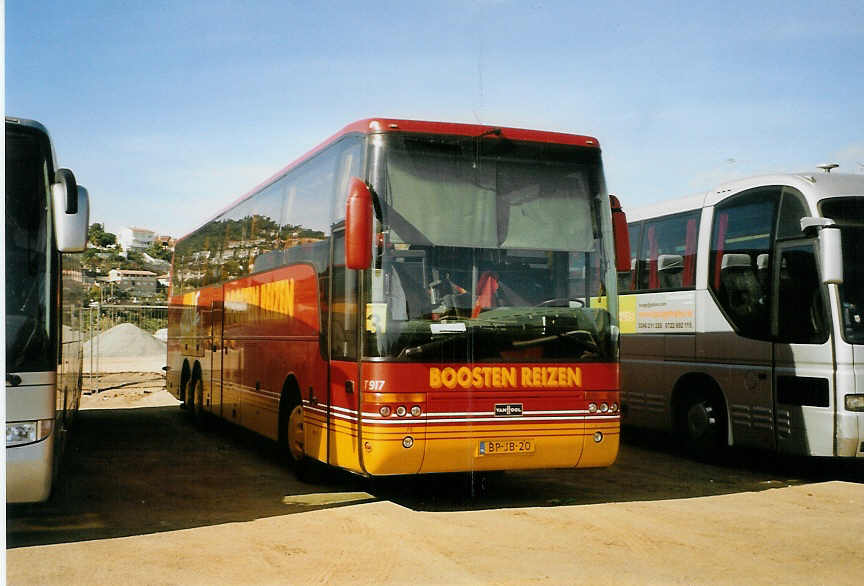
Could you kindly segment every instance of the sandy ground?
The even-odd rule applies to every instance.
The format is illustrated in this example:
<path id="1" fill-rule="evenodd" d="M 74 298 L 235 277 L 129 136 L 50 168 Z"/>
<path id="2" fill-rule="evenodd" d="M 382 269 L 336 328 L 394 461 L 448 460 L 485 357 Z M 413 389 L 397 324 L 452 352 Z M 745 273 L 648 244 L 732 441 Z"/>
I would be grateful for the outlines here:
<path id="1" fill-rule="evenodd" d="M 88 357 L 84 361 L 84 367 L 85 377 L 89 376 L 89 372 L 98 373 L 119 373 L 135 371 L 138 372 L 152 372 L 159 373 L 163 372 L 162 368 L 166 363 L 166 355 L 153 355 L 155 356 L 131 357 L 99 357 L 91 362 Z"/>
<path id="2" fill-rule="evenodd" d="M 216 522 L 219 517 L 201 510 L 201 527 L 187 520 L 181 529 L 7 550 L 8 584 L 465 584 L 567 584 L 597 582 L 619 584 L 860 584 L 864 571 L 864 483 L 828 481 L 705 497 L 564 506 L 525 506 L 479 510 L 431 511 L 404 505 L 400 499 L 377 498 L 362 491 L 289 493 L 281 503 L 292 514 L 278 514 L 255 505 L 259 513 L 239 522 Z M 121 408 L 128 418 L 140 406 L 162 406 L 152 411 L 160 414 L 177 402 L 160 387 L 158 374 L 142 373 L 134 375 L 105 375 L 100 393 L 84 397 L 82 409 Z M 266 473 L 245 463 L 234 464 L 237 483 L 270 486 Z M 225 453 L 224 435 L 210 433 L 205 441 Z M 285 481 L 276 470 L 277 494 L 285 494 Z M 207 491 L 211 472 L 190 471 L 202 477 Z M 216 487 L 225 497 L 242 499 L 244 492 L 232 497 L 228 488 Z M 98 523 L 95 516 L 78 515 L 84 522 Z M 192 502 L 205 502 L 203 491 Z"/>
<path id="3" fill-rule="evenodd" d="M 135 537 L 9 550 L 9 584 L 309 584 L 313 583 L 418 584 L 586 583 L 647 584 L 860 584 L 864 569 L 864 523 L 860 514 L 864 493 L 858 484 L 830 483 L 697 499 L 565 507 L 442 513 L 415 512 L 390 502 L 375 502 L 295 515 Z"/>
<path id="4" fill-rule="evenodd" d="M 84 393 L 81 400 L 80 409 L 84 410 L 93 409 L 119 409 L 145 407 L 152 407 L 175 406 L 180 404 L 165 388 L 165 378 L 161 370 L 138 372 L 126 372 L 122 370 L 115 371 L 106 371 L 92 377 L 84 375 Z M 135 366 L 142 366 L 141 360 Z"/>

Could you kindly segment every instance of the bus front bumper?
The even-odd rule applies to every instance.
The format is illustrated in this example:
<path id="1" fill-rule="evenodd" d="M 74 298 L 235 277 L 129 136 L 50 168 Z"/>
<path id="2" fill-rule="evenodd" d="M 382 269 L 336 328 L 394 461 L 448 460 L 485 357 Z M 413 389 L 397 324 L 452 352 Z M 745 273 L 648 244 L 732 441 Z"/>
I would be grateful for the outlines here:
<path id="1" fill-rule="evenodd" d="M 46 438 L 35 443 L 6 448 L 6 494 L 8 503 L 18 503 L 41 502 L 49 498 L 52 486 L 54 433 Z"/>

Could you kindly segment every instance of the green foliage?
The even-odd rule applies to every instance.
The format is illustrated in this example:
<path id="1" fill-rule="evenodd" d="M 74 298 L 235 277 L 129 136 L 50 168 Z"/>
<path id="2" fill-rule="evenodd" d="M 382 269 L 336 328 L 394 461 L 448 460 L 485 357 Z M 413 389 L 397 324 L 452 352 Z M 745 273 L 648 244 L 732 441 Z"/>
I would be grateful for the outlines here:
<path id="1" fill-rule="evenodd" d="M 112 233 L 105 232 L 103 224 L 99 223 L 93 223 L 88 229 L 88 241 L 94 246 L 103 248 L 116 244 L 117 240 L 116 235 Z"/>
<path id="2" fill-rule="evenodd" d="M 157 241 L 154 241 L 150 248 L 146 250 L 147 254 L 152 257 L 170 262 L 172 259 L 172 251 L 168 248 Z"/>

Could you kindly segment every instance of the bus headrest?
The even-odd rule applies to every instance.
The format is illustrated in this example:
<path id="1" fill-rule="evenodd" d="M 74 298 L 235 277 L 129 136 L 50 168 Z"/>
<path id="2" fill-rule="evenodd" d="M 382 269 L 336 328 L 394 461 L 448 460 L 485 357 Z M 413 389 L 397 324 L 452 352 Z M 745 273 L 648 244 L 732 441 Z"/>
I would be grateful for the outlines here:
<path id="1" fill-rule="evenodd" d="M 745 253 L 727 253 L 723 255 L 721 265 L 721 270 L 747 268 L 752 268 L 750 255 Z"/>
<path id="2" fill-rule="evenodd" d="M 667 254 L 660 254 L 658 257 L 658 271 L 665 271 L 679 269 L 683 268 L 683 255 Z"/>

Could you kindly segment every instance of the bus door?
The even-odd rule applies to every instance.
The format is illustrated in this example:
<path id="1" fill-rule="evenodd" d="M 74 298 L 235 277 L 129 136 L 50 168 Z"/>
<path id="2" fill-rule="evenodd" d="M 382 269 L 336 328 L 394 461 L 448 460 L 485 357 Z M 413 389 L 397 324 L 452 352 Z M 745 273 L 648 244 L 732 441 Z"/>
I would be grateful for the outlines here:
<path id="1" fill-rule="evenodd" d="M 782 453 L 824 456 L 832 456 L 834 452 L 833 440 L 835 395 L 834 388 L 835 359 L 830 334 L 830 323 L 826 297 L 819 273 L 814 241 L 796 241 L 777 244 L 773 275 L 772 329 L 774 336 L 774 409 L 778 451 Z"/>
<path id="2" fill-rule="evenodd" d="M 219 417 L 222 413 L 222 386 L 224 357 L 227 351 L 225 344 L 223 332 L 224 314 L 224 301 L 214 299 L 211 303 L 211 338 L 212 342 L 211 349 L 210 393 L 209 402 L 205 401 L 206 409 Z"/>
<path id="3" fill-rule="evenodd" d="M 344 231 L 334 233 L 333 263 L 331 272 L 330 325 L 328 338 L 329 352 L 328 392 L 319 397 L 313 397 L 311 401 L 317 401 L 327 414 L 327 431 L 326 444 L 321 459 L 333 465 L 354 470 L 359 470 L 359 458 L 357 450 L 358 427 L 360 423 L 359 386 L 359 351 L 357 299 L 358 271 L 346 269 L 344 251 Z"/>

